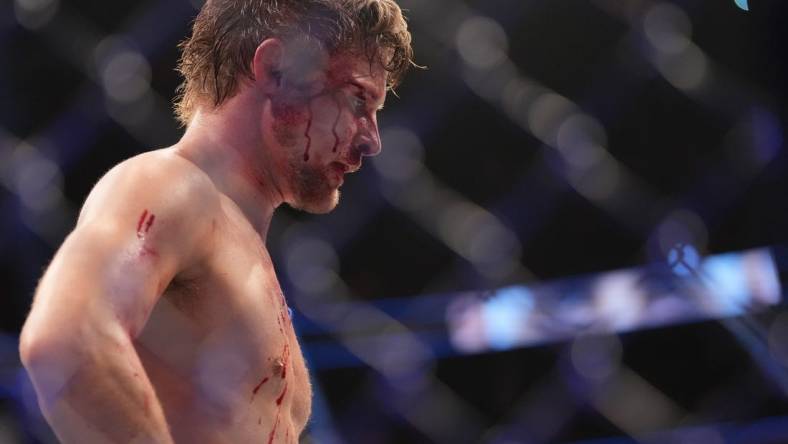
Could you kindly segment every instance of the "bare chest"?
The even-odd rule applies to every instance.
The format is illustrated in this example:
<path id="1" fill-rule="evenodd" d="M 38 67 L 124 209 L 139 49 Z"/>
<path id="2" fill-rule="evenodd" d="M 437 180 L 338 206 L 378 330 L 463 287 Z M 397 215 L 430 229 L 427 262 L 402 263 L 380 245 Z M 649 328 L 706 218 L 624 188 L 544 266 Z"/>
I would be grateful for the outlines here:
<path id="1" fill-rule="evenodd" d="M 177 280 L 168 288 L 153 312 L 138 341 L 138 348 L 145 348 L 140 354 L 169 417 L 182 414 L 184 422 L 192 423 L 190 433 L 197 433 L 192 422 L 197 420 L 210 425 L 211 433 L 224 429 L 222 440 L 230 436 L 244 440 L 252 436 L 274 437 L 273 442 L 285 442 L 296 438 L 305 425 L 311 409 L 311 389 L 306 368 L 294 331 L 288 307 L 277 280 L 269 257 L 260 244 L 238 232 L 232 232 L 218 239 L 214 254 L 196 275 Z"/>

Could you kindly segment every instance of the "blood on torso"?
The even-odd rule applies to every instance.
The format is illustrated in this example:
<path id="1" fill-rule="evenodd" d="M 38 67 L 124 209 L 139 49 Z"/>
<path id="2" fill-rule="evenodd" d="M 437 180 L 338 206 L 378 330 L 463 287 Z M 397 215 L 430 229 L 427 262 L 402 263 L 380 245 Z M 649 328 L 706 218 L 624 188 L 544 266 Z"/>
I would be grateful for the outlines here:
<path id="1" fill-rule="evenodd" d="M 176 442 L 199 442 L 203 443 L 242 442 L 295 443 L 305 425 L 311 410 L 311 391 L 308 375 L 287 307 L 269 256 L 259 237 L 233 203 L 224 198 L 222 214 L 218 216 L 212 255 L 194 269 L 181 274 L 170 284 L 153 310 L 147 323 L 134 343 L 162 406 Z M 141 225 L 144 232 L 148 215 Z"/>

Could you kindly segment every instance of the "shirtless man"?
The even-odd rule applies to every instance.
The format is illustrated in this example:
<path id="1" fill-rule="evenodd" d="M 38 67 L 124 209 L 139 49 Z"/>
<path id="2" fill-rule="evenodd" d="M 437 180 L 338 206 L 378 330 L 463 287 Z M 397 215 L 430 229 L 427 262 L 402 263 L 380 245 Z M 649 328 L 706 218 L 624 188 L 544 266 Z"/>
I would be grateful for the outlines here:
<path id="1" fill-rule="evenodd" d="M 74 231 L 65 240 L 42 279 L 20 339 L 20 354 L 36 389 L 40 407 L 59 439 L 66 443 L 296 443 L 310 416 L 311 392 L 307 371 L 266 246 L 266 234 L 274 211 L 282 202 L 310 212 L 325 213 L 336 207 L 344 175 L 359 170 L 363 157 L 377 154 L 381 150 L 376 117 L 388 89 L 396 85 L 411 62 L 410 34 L 394 0 L 208 0 L 195 22 L 191 38 L 184 42 L 180 69 L 185 79 L 177 107 L 179 118 L 188 128 L 176 146 L 139 155 L 116 166 L 99 181 L 84 204 Z"/>

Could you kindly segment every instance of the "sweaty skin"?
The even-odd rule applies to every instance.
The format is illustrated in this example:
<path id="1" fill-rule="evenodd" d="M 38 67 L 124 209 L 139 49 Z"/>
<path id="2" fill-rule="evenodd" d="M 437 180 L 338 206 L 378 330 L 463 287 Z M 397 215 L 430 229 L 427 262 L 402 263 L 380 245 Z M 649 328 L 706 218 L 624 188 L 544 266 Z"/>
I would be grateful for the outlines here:
<path id="1" fill-rule="evenodd" d="M 293 102 L 267 73 L 277 67 L 276 57 L 267 57 L 264 42 L 255 58 L 255 79 L 219 109 L 198 111 L 181 141 L 175 146 L 139 155 L 116 166 L 100 180 L 86 201 L 76 227 L 62 245 L 42 279 L 20 339 L 21 356 L 34 384 L 43 413 L 63 443 L 295 443 L 306 426 L 311 410 L 311 386 L 287 306 L 264 242 L 274 209 L 283 203 L 313 211 L 328 211 L 336 205 L 344 174 L 358 170 L 363 156 L 378 154 L 380 145 L 375 114 L 385 95 L 385 71 L 353 56 L 333 57 L 316 91 Z"/>

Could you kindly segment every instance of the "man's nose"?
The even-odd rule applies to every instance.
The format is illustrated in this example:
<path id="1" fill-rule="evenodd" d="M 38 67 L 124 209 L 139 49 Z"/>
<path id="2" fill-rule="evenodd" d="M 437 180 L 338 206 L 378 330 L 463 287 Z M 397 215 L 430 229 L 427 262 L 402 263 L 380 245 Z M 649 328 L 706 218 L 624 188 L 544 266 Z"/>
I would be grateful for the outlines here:
<path id="1" fill-rule="evenodd" d="M 378 129 L 374 119 L 361 118 L 359 122 L 359 130 L 357 136 L 356 146 L 363 156 L 374 156 L 379 154 L 382 148 Z"/>

